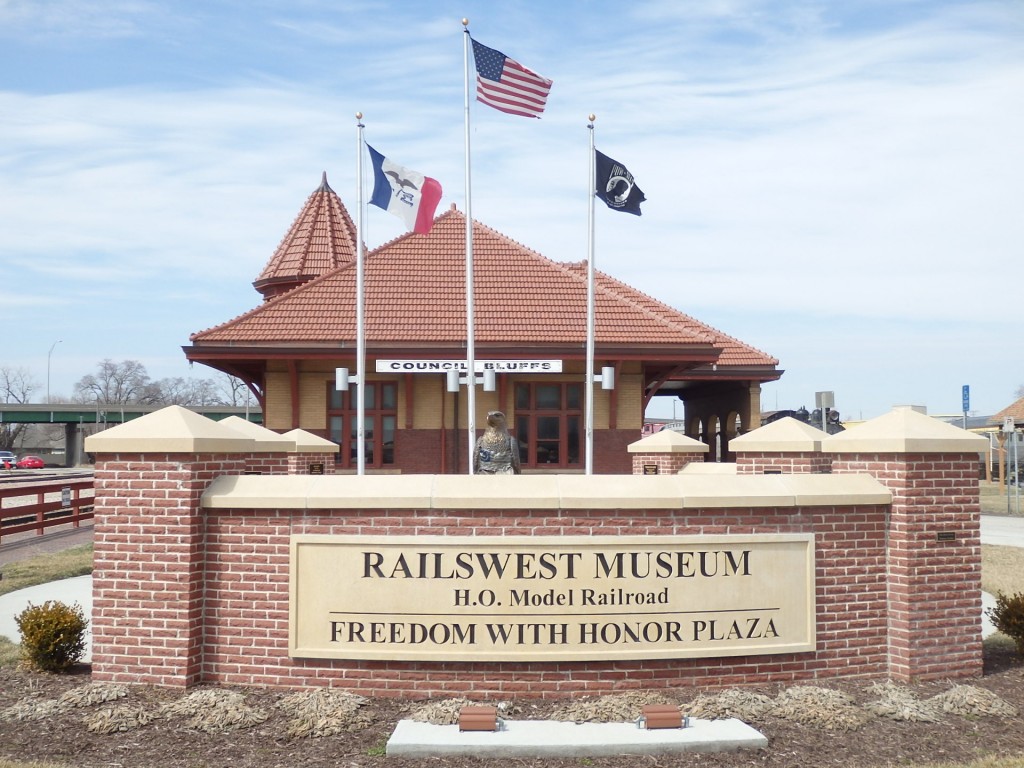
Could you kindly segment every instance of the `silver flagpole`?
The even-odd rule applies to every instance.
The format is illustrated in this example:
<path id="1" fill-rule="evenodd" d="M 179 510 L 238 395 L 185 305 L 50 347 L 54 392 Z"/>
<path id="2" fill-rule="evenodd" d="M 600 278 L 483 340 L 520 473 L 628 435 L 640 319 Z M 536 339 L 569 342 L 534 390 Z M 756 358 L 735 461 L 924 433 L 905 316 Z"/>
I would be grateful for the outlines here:
<path id="1" fill-rule="evenodd" d="M 471 38 L 468 29 L 469 20 L 463 17 L 464 35 L 464 103 L 465 147 L 466 231 L 465 236 L 466 246 L 466 275 L 465 279 L 467 332 L 466 373 L 467 388 L 468 474 L 474 474 L 473 459 L 476 439 L 475 432 L 475 397 L 476 377 L 475 373 L 473 255 L 472 211 L 471 201 L 470 124 L 470 91 L 469 62 Z"/>
<path id="2" fill-rule="evenodd" d="M 594 123 L 596 116 L 590 113 L 588 127 L 590 138 L 588 173 L 588 242 L 586 355 L 585 398 L 585 474 L 589 475 L 593 473 L 593 440 L 595 317 L 595 271 L 594 267 L 595 245 L 594 205 L 596 176 L 595 157 Z"/>
<path id="3" fill-rule="evenodd" d="M 356 113 L 358 142 L 357 153 L 357 249 L 356 272 L 356 380 L 356 429 L 357 451 L 357 475 L 365 475 L 365 400 L 366 386 L 365 359 L 364 266 L 364 249 L 363 240 L 364 218 L 363 181 L 362 163 L 364 148 L 362 113 Z"/>

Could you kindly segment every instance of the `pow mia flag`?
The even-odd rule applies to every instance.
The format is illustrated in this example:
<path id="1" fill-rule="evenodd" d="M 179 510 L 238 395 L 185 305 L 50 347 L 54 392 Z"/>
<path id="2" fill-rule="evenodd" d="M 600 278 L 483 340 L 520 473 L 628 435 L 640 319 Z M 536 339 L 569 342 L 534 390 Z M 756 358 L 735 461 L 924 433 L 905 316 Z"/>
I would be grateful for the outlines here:
<path id="1" fill-rule="evenodd" d="M 641 216 L 640 204 L 646 200 L 645 195 L 635 183 L 633 176 L 623 165 L 595 149 L 595 193 L 598 198 L 604 201 L 609 208 Z"/>

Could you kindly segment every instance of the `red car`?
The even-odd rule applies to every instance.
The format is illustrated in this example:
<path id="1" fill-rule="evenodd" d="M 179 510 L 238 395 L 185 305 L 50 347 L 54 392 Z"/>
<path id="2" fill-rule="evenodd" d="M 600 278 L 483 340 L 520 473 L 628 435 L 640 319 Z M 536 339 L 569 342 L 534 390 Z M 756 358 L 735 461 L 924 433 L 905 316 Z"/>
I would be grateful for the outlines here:
<path id="1" fill-rule="evenodd" d="M 44 468 L 44 462 L 39 456 L 27 455 L 17 461 L 15 466 L 20 469 L 40 469 Z"/>

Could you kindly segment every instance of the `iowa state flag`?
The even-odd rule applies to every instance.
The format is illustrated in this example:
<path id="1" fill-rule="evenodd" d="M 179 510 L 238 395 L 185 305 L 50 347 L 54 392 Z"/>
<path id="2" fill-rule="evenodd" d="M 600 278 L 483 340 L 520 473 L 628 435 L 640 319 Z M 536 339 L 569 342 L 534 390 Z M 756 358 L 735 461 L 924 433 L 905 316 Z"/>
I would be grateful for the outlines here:
<path id="1" fill-rule="evenodd" d="M 419 234 L 428 234 L 432 226 L 435 212 L 442 195 L 442 188 L 439 182 L 418 172 L 399 165 L 386 158 L 367 144 L 374 170 L 374 188 L 370 202 L 402 219 L 410 230 Z"/>

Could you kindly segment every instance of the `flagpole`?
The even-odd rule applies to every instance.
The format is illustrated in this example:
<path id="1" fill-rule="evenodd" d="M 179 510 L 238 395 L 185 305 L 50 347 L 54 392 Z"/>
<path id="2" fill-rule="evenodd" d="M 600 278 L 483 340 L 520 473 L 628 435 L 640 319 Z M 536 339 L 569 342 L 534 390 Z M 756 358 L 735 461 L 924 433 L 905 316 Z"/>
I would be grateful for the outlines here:
<path id="1" fill-rule="evenodd" d="M 467 455 L 468 471 L 470 475 L 474 474 L 475 428 L 476 397 L 474 306 L 473 234 L 472 228 L 470 141 L 470 81 L 469 77 L 470 35 L 468 28 L 469 18 L 462 18 L 464 29 L 464 111 L 465 157 L 466 220 L 465 241 L 466 259 L 465 278 L 467 335 L 466 365 L 468 450 Z"/>
<path id="2" fill-rule="evenodd" d="M 365 475 L 365 395 L 366 391 L 365 370 L 365 361 L 364 266 L 364 238 L 363 163 L 364 145 L 362 113 L 356 112 L 357 124 L 357 206 L 356 311 L 356 428 L 357 452 L 357 475 Z"/>
<path id="3" fill-rule="evenodd" d="M 594 353 L 595 349 L 595 285 L 594 268 L 595 246 L 595 223 L 594 206 L 596 177 L 595 162 L 594 114 L 589 114 L 588 130 L 590 138 L 588 172 L 588 227 L 587 290 L 586 347 L 585 378 L 585 474 L 590 476 L 593 472 Z"/>

